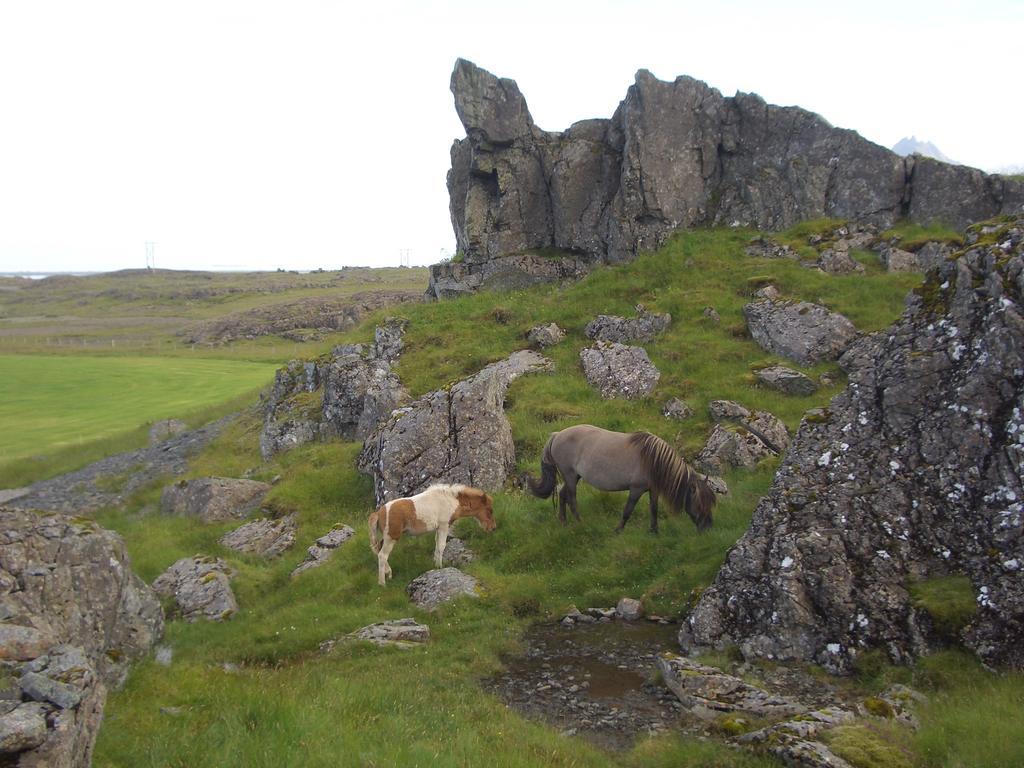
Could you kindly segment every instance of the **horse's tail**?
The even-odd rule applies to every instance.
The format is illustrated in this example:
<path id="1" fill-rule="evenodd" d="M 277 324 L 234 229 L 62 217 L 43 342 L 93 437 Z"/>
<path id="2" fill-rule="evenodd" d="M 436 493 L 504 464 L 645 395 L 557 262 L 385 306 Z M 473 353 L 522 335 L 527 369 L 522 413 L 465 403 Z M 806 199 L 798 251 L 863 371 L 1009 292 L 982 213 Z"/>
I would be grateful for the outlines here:
<path id="1" fill-rule="evenodd" d="M 531 494 L 540 498 L 549 498 L 557 486 L 558 472 L 551 455 L 551 448 L 554 437 L 554 433 L 546 443 L 542 452 L 541 463 L 541 476 L 539 480 L 527 475 L 527 485 Z"/>
<path id="2" fill-rule="evenodd" d="M 712 510 L 716 500 L 714 492 L 705 480 L 692 470 L 671 446 L 659 437 L 645 432 L 632 434 L 631 441 L 639 450 L 652 490 L 665 499 L 677 513 L 683 507 L 701 532 L 712 526 Z"/>
<path id="3" fill-rule="evenodd" d="M 384 507 L 382 506 L 369 515 L 368 522 L 370 544 L 371 549 L 376 555 L 380 550 L 383 542 L 378 540 L 377 536 L 379 520 Z"/>

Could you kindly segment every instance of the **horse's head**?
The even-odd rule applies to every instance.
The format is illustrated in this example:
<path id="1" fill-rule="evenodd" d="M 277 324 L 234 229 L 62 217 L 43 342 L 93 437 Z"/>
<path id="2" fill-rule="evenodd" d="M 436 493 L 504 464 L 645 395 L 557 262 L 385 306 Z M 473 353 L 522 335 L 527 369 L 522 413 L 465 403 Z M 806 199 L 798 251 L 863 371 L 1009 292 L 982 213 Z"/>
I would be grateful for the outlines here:
<path id="1" fill-rule="evenodd" d="M 467 488 L 459 493 L 459 504 L 463 516 L 475 517 L 485 531 L 490 532 L 496 529 L 496 522 L 493 515 L 493 500 L 491 496 L 482 490 L 474 488 Z"/>

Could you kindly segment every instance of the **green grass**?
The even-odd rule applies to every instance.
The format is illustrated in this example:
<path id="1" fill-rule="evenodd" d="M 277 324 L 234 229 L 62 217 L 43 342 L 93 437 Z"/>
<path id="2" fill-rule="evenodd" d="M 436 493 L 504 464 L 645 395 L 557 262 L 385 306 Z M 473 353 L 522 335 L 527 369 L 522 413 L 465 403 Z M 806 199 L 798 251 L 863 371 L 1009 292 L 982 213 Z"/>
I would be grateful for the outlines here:
<path id="1" fill-rule="evenodd" d="M 216 540 L 232 526 L 144 514 L 161 489 L 140 492 L 125 510 L 101 514 L 101 523 L 124 534 L 136 571 L 149 581 L 180 557 L 200 552 L 225 558 L 239 572 L 233 584 L 242 610 L 231 621 L 217 625 L 169 622 L 165 642 L 175 650 L 170 668 L 146 660 L 134 669 L 125 688 L 110 695 L 95 755 L 95 766 L 412 766 L 778 766 L 778 762 L 721 745 L 674 735 L 643 739 L 627 754 L 608 753 L 511 712 L 479 684 L 500 669 L 503 655 L 520 650 L 526 625 L 558 616 L 570 606 L 609 606 L 623 596 L 641 597 L 649 611 L 677 617 L 713 578 L 729 547 L 745 530 L 758 500 L 769 488 L 777 460 L 726 477 L 732 493 L 718 503 L 713 530 L 699 536 L 686 516 L 663 515 L 660 536 L 647 535 L 644 501 L 623 535 L 613 535 L 625 496 L 580 488 L 581 523 L 559 527 L 550 504 L 509 488 L 495 493 L 498 530 L 487 536 L 470 520 L 455 529 L 480 556 L 467 570 L 482 579 L 483 595 L 425 614 L 411 607 L 403 587 L 431 565 L 431 539 L 404 539 L 391 555 L 396 580 L 380 589 L 364 526 L 373 498 L 370 480 L 354 470 L 358 444 L 339 442 L 303 446 L 262 465 L 256 445 L 261 420 L 251 412 L 234 423 L 192 466 L 191 474 L 281 476 L 267 500 L 274 509 L 297 514 L 298 544 L 273 563 L 221 549 Z M 565 342 L 545 352 L 556 363 L 551 373 L 524 376 L 511 385 L 506 401 L 521 470 L 536 472 L 540 449 L 551 430 L 585 421 L 616 429 L 646 429 L 664 437 L 692 458 L 711 430 L 706 406 L 711 399 L 728 398 L 778 414 L 792 430 L 808 408 L 825 404 L 840 384 L 809 397 L 786 396 L 758 386 L 753 369 L 779 360 L 763 352 L 746 335 L 741 312 L 755 286 L 770 281 L 791 298 L 819 300 L 850 317 L 863 331 L 884 328 L 902 311 L 905 294 L 921 277 L 871 270 L 865 276 L 829 277 L 785 260 L 753 260 L 742 253 L 753 232 L 703 230 L 679 234 L 662 251 L 615 269 L 599 270 L 580 283 L 400 308 L 411 322 L 398 374 L 416 395 L 451 383 L 526 345 L 523 334 L 536 323 L 556 321 L 569 332 Z M 991 678 L 975 664 L 959 664 L 964 655 L 940 656 L 910 668 L 893 668 L 866 653 L 859 677 L 842 683 L 868 694 L 901 680 L 933 694 L 920 736 L 882 730 L 880 740 L 858 730 L 839 734 L 840 748 L 854 760 L 883 760 L 889 747 L 921 765 L 967 765 L 968 750 L 943 737 L 944 723 L 977 706 L 972 696 L 996 695 L 1003 728 L 1020 737 L 1019 677 Z M 652 398 L 631 402 L 601 400 L 584 381 L 578 359 L 585 324 L 598 313 L 632 314 L 636 302 L 673 315 L 673 325 L 646 349 L 663 375 Z M 342 643 L 329 656 L 318 653 L 318 644 L 378 620 L 414 616 L 431 626 L 430 645 L 409 652 Z M 293 580 L 288 576 L 310 543 L 337 523 L 351 524 L 358 533 L 328 564 Z M 697 413 L 681 423 L 662 418 L 659 406 L 673 395 L 685 398 Z M 1013 755 L 1012 749 L 977 742 L 980 765 Z M 372 338 L 373 318 L 340 338 L 360 342 Z M 834 364 L 821 364 L 807 373 L 843 376 Z M 708 304 L 723 316 L 719 325 L 701 317 Z"/>
<path id="2" fill-rule="evenodd" d="M 968 577 L 960 575 L 951 575 L 911 583 L 909 589 L 913 603 L 917 607 L 923 609 L 931 616 L 937 632 L 948 639 L 955 641 L 961 631 L 973 618 L 977 610 L 975 591 Z"/>
<path id="3" fill-rule="evenodd" d="M 0 422 L 6 427 L 0 441 L 0 475 L 9 483 L 24 479 L 25 467 L 62 464 L 64 459 L 104 453 L 138 443 L 140 427 L 157 420 L 202 412 L 243 395 L 251 402 L 254 390 L 272 381 L 273 365 L 219 360 L 190 360 L 159 358 L 110 358 L 4 355 L 0 357 Z M 10 466 L 13 462 L 34 457 L 19 464 L 20 472 Z"/>
<path id="4" fill-rule="evenodd" d="M 905 250 L 915 251 L 928 242 L 933 241 L 950 244 L 958 247 L 963 244 L 963 239 L 960 233 L 951 228 L 944 225 L 935 223 L 927 225 L 918 224 L 907 221 L 901 221 L 892 228 L 880 234 L 883 239 L 899 238 L 899 247 Z"/>

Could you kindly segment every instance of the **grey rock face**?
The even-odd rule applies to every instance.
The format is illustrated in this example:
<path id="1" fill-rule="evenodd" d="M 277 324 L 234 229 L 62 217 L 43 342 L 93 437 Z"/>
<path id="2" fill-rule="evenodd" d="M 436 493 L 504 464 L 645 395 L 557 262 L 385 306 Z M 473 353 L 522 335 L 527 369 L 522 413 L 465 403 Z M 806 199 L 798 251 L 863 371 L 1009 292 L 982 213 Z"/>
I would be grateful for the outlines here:
<path id="1" fill-rule="evenodd" d="M 507 359 L 489 365 L 473 376 L 457 383 L 450 388 L 429 393 L 396 412 L 365 440 L 359 459 L 359 469 L 374 476 L 377 503 L 414 494 L 437 482 L 461 483 L 490 490 L 499 489 L 516 463 L 510 425 L 504 413 L 503 402 L 509 384 L 523 374 L 548 368 L 551 362 L 533 350 L 512 353 Z"/>
<path id="2" fill-rule="evenodd" d="M 751 412 L 746 408 L 737 402 L 728 400 L 714 400 L 709 403 L 709 412 L 713 420 L 717 422 L 728 420 L 745 419 L 751 417 Z"/>
<path id="3" fill-rule="evenodd" d="M 431 611 L 446 603 L 462 596 L 478 598 L 478 583 L 475 578 L 452 567 L 447 567 L 428 571 L 415 579 L 408 585 L 407 591 L 413 603 L 421 608 Z"/>
<path id="4" fill-rule="evenodd" d="M 634 341 L 651 341 L 671 324 L 671 314 L 648 313 L 643 307 L 637 307 L 638 313 L 637 318 L 625 318 L 617 316 L 600 315 L 589 323 L 585 329 L 585 335 L 591 339 L 622 343 L 626 343 Z"/>
<path id="5" fill-rule="evenodd" d="M 176 419 L 168 419 L 154 422 L 149 431 L 149 441 L 150 445 L 156 445 L 161 443 L 172 437 L 179 435 L 187 430 L 187 425 L 183 421 Z"/>
<path id="6" fill-rule="evenodd" d="M 164 488 L 161 495 L 160 508 L 163 514 L 197 517 L 204 522 L 212 522 L 239 519 L 246 516 L 258 507 L 271 488 L 269 484 L 252 480 L 212 477 L 180 481 Z"/>
<path id="7" fill-rule="evenodd" d="M 342 345 L 333 349 L 330 361 L 293 361 L 277 372 L 273 389 L 264 406 L 265 420 L 260 439 L 261 454 L 265 460 L 279 452 L 310 442 L 332 436 L 340 436 L 346 439 L 362 439 L 395 409 L 410 398 L 391 367 L 399 358 L 404 344 L 403 337 L 408 321 L 398 318 L 388 318 L 376 330 L 373 344 Z"/>
<path id="8" fill-rule="evenodd" d="M 546 325 L 540 325 L 533 328 L 527 333 L 527 340 L 539 347 L 544 348 L 555 345 L 565 338 L 565 331 L 553 322 Z"/>
<path id="9" fill-rule="evenodd" d="M 339 547 L 354 536 L 355 532 L 349 525 L 338 526 L 319 538 L 308 548 L 305 560 L 298 565 L 291 574 L 293 578 L 312 568 L 320 567 L 328 561 Z"/>
<path id="10" fill-rule="evenodd" d="M 156 596 L 131 570 L 124 544 L 118 535 L 89 522 L 59 514 L 0 508 L 0 612 L 5 617 L 0 627 L 0 644 L 5 667 L 19 682 L 2 697 L 11 702 L 0 714 L 0 754 L 18 754 L 19 765 L 85 768 L 89 763 L 108 687 L 122 684 L 130 663 L 146 653 L 163 632 L 163 615 Z"/>
<path id="11" fill-rule="evenodd" d="M 604 399 L 613 398 L 636 399 L 647 396 L 652 392 L 660 377 L 660 373 L 650 360 L 643 347 L 629 346 L 614 342 L 598 341 L 592 346 L 584 349 L 579 353 L 585 376 L 589 384 L 599 391 Z"/>
<path id="12" fill-rule="evenodd" d="M 836 670 L 847 669 L 860 649 L 882 647 L 894 661 L 904 662 L 929 649 L 931 620 L 910 601 L 908 581 L 957 573 L 968 575 L 975 589 L 978 612 L 961 639 L 987 662 L 1024 667 L 1024 583 L 1019 576 L 1024 557 L 1024 489 L 1021 450 L 1024 440 L 1024 254 L 1024 220 L 999 225 L 998 245 L 969 248 L 931 274 L 896 325 L 855 345 L 841 361 L 850 373 L 850 387 L 833 400 L 825 416 L 803 422 L 768 495 L 757 505 L 749 531 L 734 545 L 713 584 L 705 592 L 679 634 L 684 647 L 737 645 L 745 655 L 816 661 Z"/>
<path id="13" fill-rule="evenodd" d="M 224 535 L 220 540 L 221 545 L 236 551 L 252 553 L 269 558 L 276 557 L 291 547 L 295 542 L 296 525 L 294 515 L 289 515 L 277 520 L 266 518 L 254 520 Z"/>
<path id="14" fill-rule="evenodd" d="M 458 60 L 450 84 L 467 137 L 453 144 L 448 182 L 451 217 L 463 263 L 442 265 L 432 272 L 430 296 L 440 297 L 477 289 L 489 262 L 547 248 L 559 249 L 584 264 L 630 260 L 642 249 L 656 249 L 674 229 L 699 225 L 740 225 L 779 230 L 804 220 L 829 216 L 888 226 L 903 215 L 921 223 L 944 221 L 958 225 L 1017 210 L 1024 201 L 1024 182 L 921 158 L 903 158 L 847 130 L 835 129 L 817 115 L 798 108 L 770 106 L 756 95 L 739 93 L 731 99 L 691 77 L 663 83 L 642 69 L 611 119 L 584 120 L 559 133 L 541 131 L 533 122 L 523 97 L 514 81 L 498 78 L 464 60 Z"/>
<path id="15" fill-rule="evenodd" d="M 744 313 L 750 333 L 756 342 L 767 351 L 787 358 L 801 365 L 811 365 L 818 362 L 837 359 L 853 341 L 858 331 L 848 319 L 819 305 L 808 302 L 779 302 L 768 300 L 762 300 L 744 306 Z"/>
<path id="16" fill-rule="evenodd" d="M 705 666 L 688 658 L 676 657 L 658 657 L 657 666 L 667 687 L 673 692 L 690 712 L 705 719 L 712 719 L 721 713 L 736 712 L 758 717 L 787 717 L 806 711 L 806 707 L 796 701 L 766 691 L 725 673 L 716 668 Z"/>
<path id="17" fill-rule="evenodd" d="M 192 622 L 202 619 L 209 621 L 222 621 L 231 618 L 238 610 L 238 605 L 230 585 L 230 579 L 234 572 L 220 559 L 198 556 L 178 560 L 153 582 L 153 589 L 162 596 L 174 598 L 177 609 L 185 621 Z"/>
<path id="18" fill-rule="evenodd" d="M 884 245 L 878 254 L 881 262 L 889 272 L 907 272 L 918 271 L 919 267 L 916 255 L 908 251 L 887 245 Z"/>
<path id="19" fill-rule="evenodd" d="M 730 468 L 752 468 L 763 459 L 776 453 L 754 434 L 748 431 L 734 432 L 717 423 L 707 442 L 694 461 L 694 466 L 701 472 L 711 475 L 720 475 Z"/>
<path id="20" fill-rule="evenodd" d="M 798 371 L 782 366 L 772 366 L 756 371 L 756 376 L 759 381 L 767 386 L 785 393 L 802 396 L 813 394 L 817 389 L 817 385 L 806 375 Z"/>

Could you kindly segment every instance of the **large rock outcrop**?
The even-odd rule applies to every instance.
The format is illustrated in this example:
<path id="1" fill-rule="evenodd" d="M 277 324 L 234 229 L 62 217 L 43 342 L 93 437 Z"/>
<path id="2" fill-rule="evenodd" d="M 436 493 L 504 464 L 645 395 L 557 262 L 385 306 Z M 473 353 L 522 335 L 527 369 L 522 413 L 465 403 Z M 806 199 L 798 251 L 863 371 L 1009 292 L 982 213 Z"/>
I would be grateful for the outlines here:
<path id="1" fill-rule="evenodd" d="M 755 511 L 750 529 L 728 553 L 726 562 L 679 632 L 683 647 L 737 645 L 746 656 L 814 660 L 836 670 L 848 669 L 859 650 L 880 646 L 896 661 L 906 661 L 930 648 L 933 619 L 909 596 L 912 583 L 959 573 L 971 579 L 978 611 L 960 638 L 986 662 L 1024 667 L 1024 411 L 1024 216 L 1000 225 L 990 236 L 932 272 L 895 326 L 855 344 L 841 361 L 850 373 L 849 389 L 834 398 L 827 412 L 804 420 L 769 493 Z"/>
<path id="2" fill-rule="evenodd" d="M 450 80 L 456 108 L 468 136 L 453 143 L 448 183 L 451 216 L 462 261 L 454 276 L 452 264 L 432 268 L 433 296 L 452 295 L 472 288 L 503 259 L 557 248 L 568 262 L 629 261 L 642 249 L 657 248 L 674 229 L 699 225 L 743 225 L 772 230 L 822 216 L 859 220 L 886 226 L 903 216 L 922 223 L 940 221 L 956 226 L 1019 209 L 1024 200 L 1024 182 L 916 156 L 904 158 L 847 130 L 834 128 L 818 115 L 799 108 L 768 105 L 758 95 L 739 93 L 729 98 L 702 82 L 685 76 L 666 83 L 641 69 L 612 118 L 584 120 L 559 133 L 538 129 L 514 80 L 500 79 L 460 58 Z M 502 271 L 519 269 L 510 263 Z"/>
<path id="3" fill-rule="evenodd" d="M 157 597 L 132 571 L 122 538 L 88 521 L 59 514 L 0 507 L 0 671 L 8 681 L 0 710 L 0 763 L 57 768 L 84 768 L 90 764 L 94 740 L 101 722 L 107 689 L 122 683 L 130 663 L 146 653 L 163 632 L 163 615 Z"/>
<path id="4" fill-rule="evenodd" d="M 312 361 L 294 360 L 276 373 L 274 385 L 264 403 L 264 426 L 260 436 L 260 447 L 263 458 L 268 459 L 275 454 L 315 440 L 335 436 L 347 439 L 363 439 L 386 417 L 410 397 L 392 369 L 401 354 L 407 320 L 389 317 L 382 326 L 376 327 L 374 343 L 345 345 L 334 348 L 330 357 Z"/>
<path id="5" fill-rule="evenodd" d="M 491 490 L 500 488 L 516 462 L 511 429 L 503 408 L 505 394 L 510 383 L 524 373 L 549 367 L 551 362 L 533 350 L 522 350 L 445 389 L 429 393 L 396 412 L 365 440 L 359 459 L 359 469 L 374 476 L 377 503 L 414 494 L 437 482 L 462 483 Z"/>

